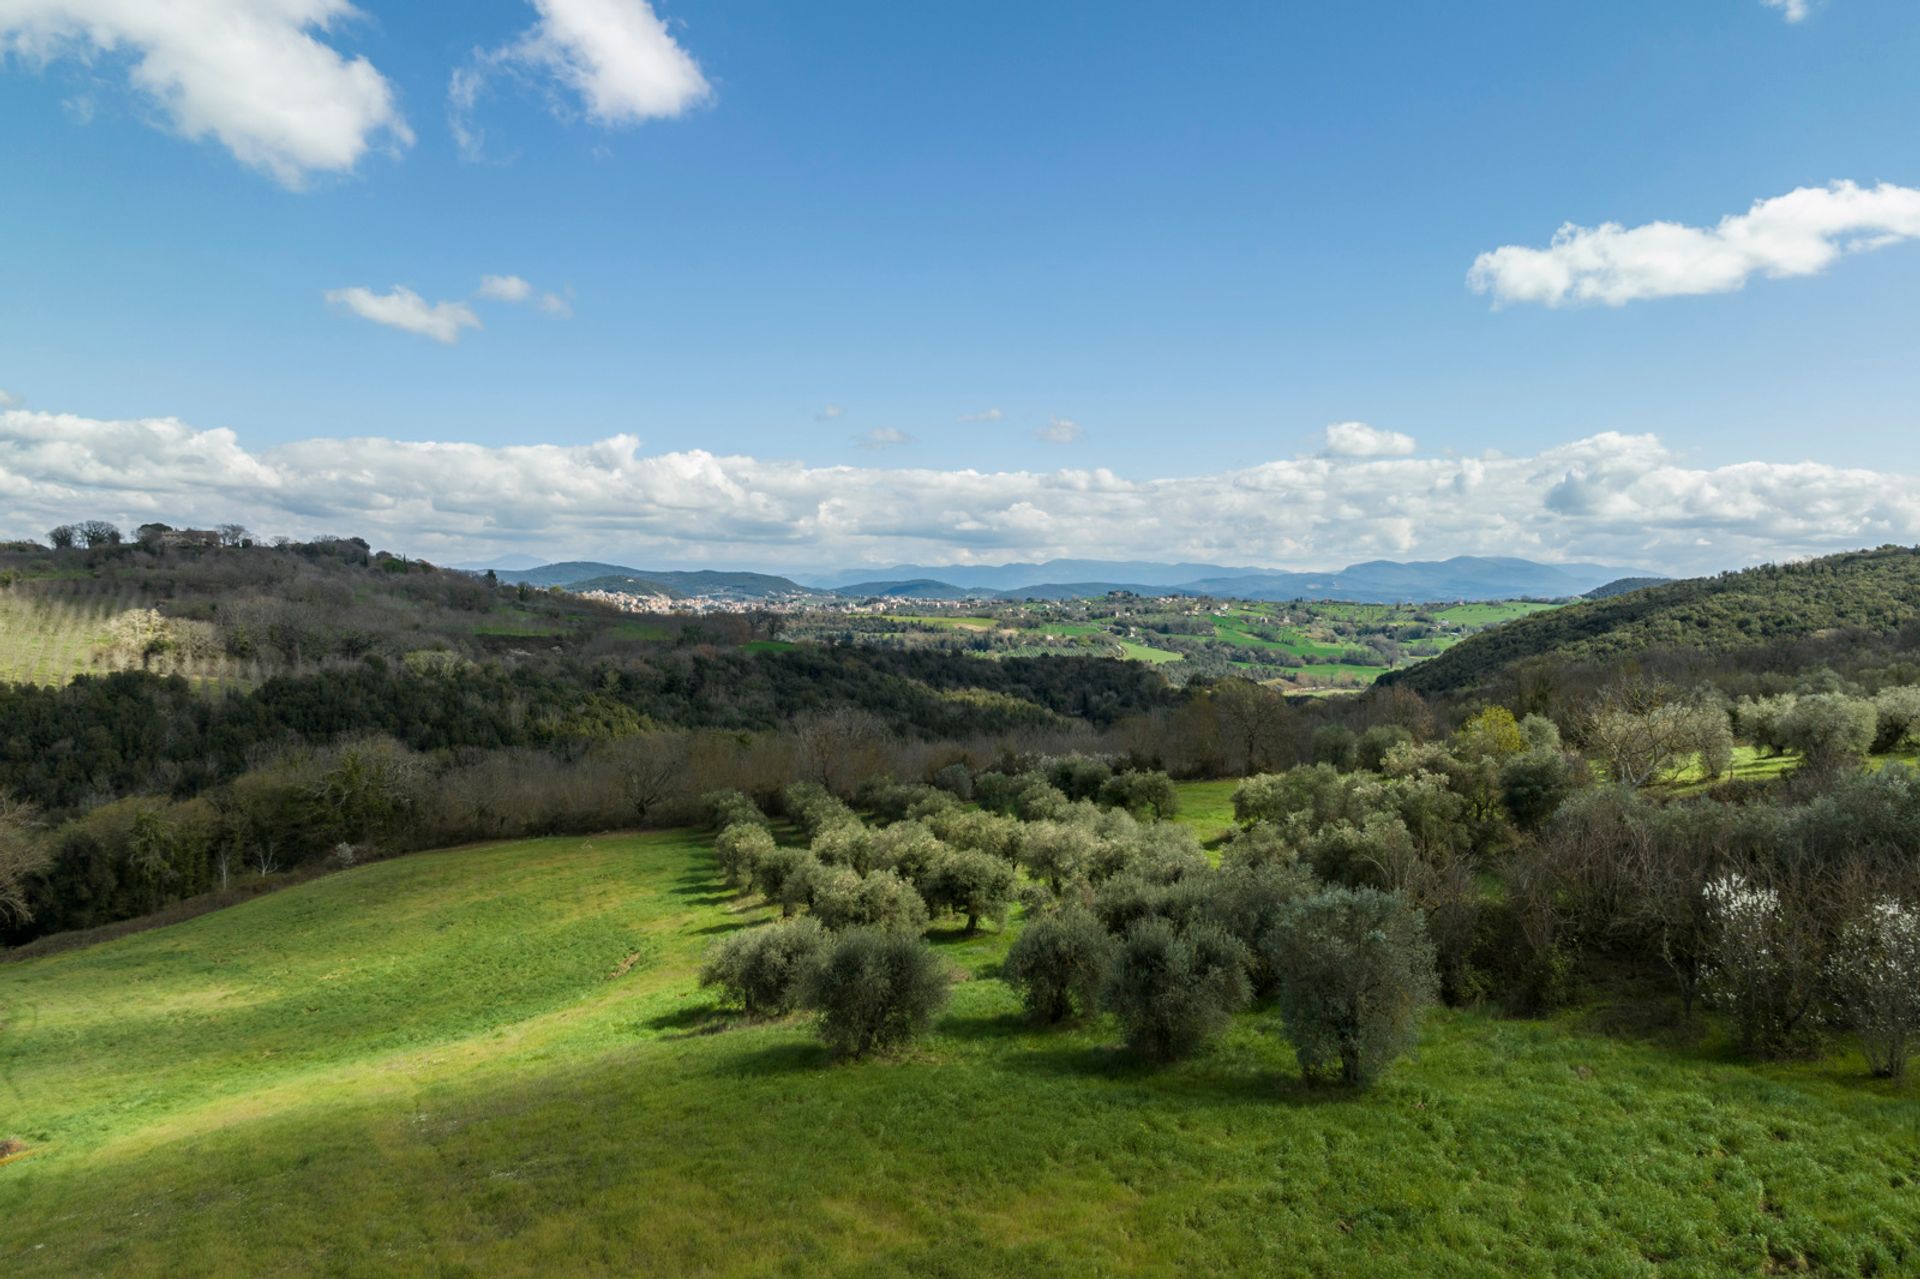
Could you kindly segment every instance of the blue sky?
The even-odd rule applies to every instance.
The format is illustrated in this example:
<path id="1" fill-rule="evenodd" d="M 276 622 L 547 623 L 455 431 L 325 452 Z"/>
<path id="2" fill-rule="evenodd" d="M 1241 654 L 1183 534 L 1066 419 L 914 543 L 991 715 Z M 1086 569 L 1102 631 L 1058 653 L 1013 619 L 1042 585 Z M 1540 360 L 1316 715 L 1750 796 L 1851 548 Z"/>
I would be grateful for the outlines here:
<path id="1" fill-rule="evenodd" d="M 1920 7 L 1903 0 L 1555 4 L 820 4 L 490 0 L 456 6 L 322 0 L 199 0 L 179 30 L 156 31 L 133 0 L 1 2 L 0 386 L 16 403 L 0 436 L 0 491 L 15 494 L 14 533 L 89 501 L 116 518 L 201 518 L 221 501 L 286 532 L 370 530 L 383 543 L 449 556 L 520 550 L 766 566 L 1150 552 L 1282 565 L 1479 551 L 1703 568 L 1920 535 L 1914 325 L 1920 266 L 1906 195 L 1920 185 Z M 1544 250 L 1562 223 L 1711 227 L 1759 202 L 1837 181 L 1873 197 L 1828 243 L 1892 242 L 1777 278 L 1786 250 L 1710 293 L 1646 285 L 1647 253 L 1604 276 L 1633 300 L 1543 303 L 1515 273 L 1469 287 L 1476 259 L 1503 246 Z M 326 136 L 274 134 L 277 86 L 215 102 L 207 137 L 139 72 L 154 48 L 195 67 L 227 17 L 266 14 L 343 59 L 363 58 L 387 96 Z M 595 66 L 635 93 L 675 68 L 640 49 L 528 43 L 544 29 L 658 20 L 684 64 L 659 108 L 611 119 L 574 73 Z M 472 312 L 451 343 L 362 319 L 339 291 L 399 287 Z M 449 79 L 465 69 L 484 85 L 462 126 L 485 133 L 481 154 L 464 152 L 449 116 Z M 1456 461 L 1492 452 L 1527 461 L 1468 497 Z M 485 274 L 529 281 L 527 303 L 473 298 Z M 1386 444 L 1337 449 L 1327 426 L 1368 422 Z M 344 135 L 365 147 L 349 166 L 314 158 Z M 135 441 L 136 425 L 168 418 L 184 433 Z M 1237 512 L 1242 531 L 1205 525 L 1216 510 Z"/>

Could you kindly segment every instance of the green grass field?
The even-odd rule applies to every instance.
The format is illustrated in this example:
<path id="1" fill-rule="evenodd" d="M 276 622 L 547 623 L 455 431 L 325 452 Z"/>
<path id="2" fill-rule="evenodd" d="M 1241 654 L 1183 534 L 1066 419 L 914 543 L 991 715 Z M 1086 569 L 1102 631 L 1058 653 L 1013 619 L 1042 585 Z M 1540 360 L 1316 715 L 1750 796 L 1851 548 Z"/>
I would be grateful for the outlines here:
<path id="1" fill-rule="evenodd" d="M 1136 1064 L 1104 1021 L 1061 1033 L 1029 1030 L 995 973 L 1007 937 L 935 938 L 961 981 L 931 1040 L 895 1060 L 832 1063 L 800 1021 L 738 1026 L 694 987 L 695 966 L 712 939 L 765 916 L 721 890 L 701 839 L 658 834 L 545 840 L 428 854 L 355 869 L 215 914 L 84 950 L 0 966 L 0 1130 L 30 1147 L 0 1169 L 0 1260 L 9 1275 L 526 1274 L 1326 1275 L 1911 1273 L 1920 1262 L 1920 1101 L 1867 1079 L 1857 1058 L 1758 1068 L 1729 1060 L 1718 1041 L 1654 1042 L 1601 1029 L 1618 1019 L 1601 1007 L 1538 1023 L 1467 1012 L 1435 1013 L 1421 1055 L 1364 1097 L 1300 1086 L 1268 1012 L 1250 1013 L 1206 1056 L 1162 1070 Z"/>
<path id="2" fill-rule="evenodd" d="M 1551 603 L 1522 601 L 1506 601 L 1494 603 L 1471 603 L 1455 605 L 1435 612 L 1434 617 L 1451 625 L 1481 627 L 1493 625 L 1560 606 Z"/>
<path id="3" fill-rule="evenodd" d="M 1183 660 L 1183 654 L 1126 640 L 1116 640 L 1124 658 L 1131 660 L 1143 661 L 1152 664 L 1165 664 Z"/>

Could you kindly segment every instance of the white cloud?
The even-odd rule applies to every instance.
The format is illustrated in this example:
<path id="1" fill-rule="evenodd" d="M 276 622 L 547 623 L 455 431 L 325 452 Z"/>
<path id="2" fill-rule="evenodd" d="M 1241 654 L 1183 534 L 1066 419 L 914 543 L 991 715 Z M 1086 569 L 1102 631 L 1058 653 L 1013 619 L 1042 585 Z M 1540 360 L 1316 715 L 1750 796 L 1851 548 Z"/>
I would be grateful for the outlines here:
<path id="1" fill-rule="evenodd" d="M 518 303 L 527 300 L 534 292 L 532 284 L 520 277 L 514 276 L 485 275 L 476 294 L 481 298 Z"/>
<path id="2" fill-rule="evenodd" d="M 1054 415 L 1047 425 L 1035 431 L 1036 438 L 1049 443 L 1068 444 L 1079 441 L 1084 433 L 1080 423 Z"/>
<path id="3" fill-rule="evenodd" d="M 541 297 L 538 304 L 540 310 L 544 313 L 564 319 L 571 318 L 573 314 L 572 302 L 567 298 L 552 292 L 546 292 Z"/>
<path id="4" fill-rule="evenodd" d="M 351 171 L 368 149 L 383 142 L 396 148 L 410 145 L 414 138 L 397 106 L 394 89 L 365 57 L 346 57 L 321 39 L 360 14 L 347 0 L 5 0 L 0 5 L 0 51 L 40 65 L 68 57 L 89 61 L 117 55 L 126 59 L 130 86 L 153 101 L 172 130 L 191 139 L 215 138 L 245 164 L 264 171 L 289 188 L 300 188 L 313 174 Z"/>
<path id="5" fill-rule="evenodd" d="M 495 446 L 322 438 L 249 453 L 228 430 L 200 430 L 172 419 L 109 421 L 16 410 L 0 412 L 0 537 L 32 535 L 60 521 L 95 515 L 129 524 L 151 519 L 204 524 L 232 519 L 275 534 L 358 533 L 379 544 L 449 561 L 527 550 L 552 557 L 805 567 L 842 563 L 997 562 L 1079 556 L 1328 567 L 1373 557 L 1428 558 L 1467 554 L 1603 560 L 1680 574 L 1861 546 L 1920 542 L 1920 478 L 1812 463 L 1686 466 L 1651 435 L 1600 434 L 1523 457 L 1301 457 L 1200 476 L 1132 480 L 1101 468 L 1001 472 L 881 466 L 822 466 L 696 451 L 646 454 L 631 435 L 578 446 Z"/>
<path id="6" fill-rule="evenodd" d="M 836 420 L 843 416 L 845 410 L 840 404 L 829 404 L 824 406 L 814 416 L 816 421 L 831 421 Z"/>
<path id="7" fill-rule="evenodd" d="M 1810 0 L 1761 0 L 1766 7 L 1781 10 L 1787 23 L 1797 23 L 1805 19 L 1810 14 Z"/>
<path id="8" fill-rule="evenodd" d="M 468 158 L 478 158 L 484 147 L 484 133 L 471 120 L 480 98 L 495 73 L 505 73 L 540 85 L 558 100 L 558 90 L 570 95 L 588 120 L 606 127 L 632 126 L 650 119 L 675 117 L 710 98 L 711 88 L 695 60 L 676 42 L 647 0 L 532 0 L 540 17 L 534 26 L 506 46 L 477 53 L 471 65 L 454 71 L 449 87 L 449 119 L 457 142 Z"/>
<path id="9" fill-rule="evenodd" d="M 1843 254 L 1869 251 L 1920 235 L 1920 190 L 1886 183 L 1868 189 L 1845 181 L 1757 201 L 1747 213 L 1725 217 L 1711 229 L 1662 221 L 1631 228 L 1613 222 L 1590 228 L 1565 223 L 1546 249 L 1508 245 L 1479 256 L 1468 275 L 1470 286 L 1500 303 L 1531 302 L 1552 306 L 1593 302 L 1616 306 L 1642 299 L 1727 292 L 1739 289 L 1755 274 L 1778 278 L 1817 274 Z"/>
<path id="10" fill-rule="evenodd" d="M 978 412 L 964 414 L 959 416 L 957 421 L 964 424 L 997 422 L 1003 419 L 1003 411 L 995 406 Z"/>
<path id="11" fill-rule="evenodd" d="M 1333 456 L 1362 457 L 1406 456 L 1415 452 L 1416 442 L 1412 437 L 1402 433 L 1375 428 L 1363 422 L 1350 421 L 1328 425 L 1324 433 L 1326 454 Z"/>
<path id="12" fill-rule="evenodd" d="M 876 428 L 865 433 L 854 437 L 854 441 L 863 448 L 877 451 L 915 442 L 915 437 L 894 428 Z"/>
<path id="13" fill-rule="evenodd" d="M 378 294 L 359 286 L 329 291 L 325 295 L 326 300 L 372 322 L 428 337 L 444 344 L 455 344 L 465 328 L 482 328 L 480 320 L 466 303 L 445 301 L 430 304 L 411 289 L 396 284 L 388 294 Z"/>
<path id="14" fill-rule="evenodd" d="M 21 402 L 20 398 L 0 387 L 0 409 L 16 408 Z"/>

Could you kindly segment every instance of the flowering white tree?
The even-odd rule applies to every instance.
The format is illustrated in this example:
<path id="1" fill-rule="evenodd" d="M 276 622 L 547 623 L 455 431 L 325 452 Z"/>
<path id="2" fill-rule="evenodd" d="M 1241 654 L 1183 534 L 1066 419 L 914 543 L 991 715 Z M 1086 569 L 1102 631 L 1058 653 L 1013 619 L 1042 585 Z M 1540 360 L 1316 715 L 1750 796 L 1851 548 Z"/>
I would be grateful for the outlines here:
<path id="1" fill-rule="evenodd" d="M 1848 1015 L 1860 1037 L 1870 1069 L 1876 1076 L 1901 1079 L 1915 1039 L 1920 1037 L 1920 912 L 1897 900 L 1888 898 L 1874 902 L 1865 915 L 1843 932 L 1831 964 L 1833 980 Z"/>
<path id="2" fill-rule="evenodd" d="M 1737 872 L 1728 872 L 1707 881 L 1702 892 L 1710 930 L 1701 980 L 1703 992 L 1734 1019 L 1743 1050 L 1766 1054 L 1784 1051 L 1815 1019 L 1818 967 L 1812 958 L 1813 947 L 1777 889 L 1750 880 Z"/>

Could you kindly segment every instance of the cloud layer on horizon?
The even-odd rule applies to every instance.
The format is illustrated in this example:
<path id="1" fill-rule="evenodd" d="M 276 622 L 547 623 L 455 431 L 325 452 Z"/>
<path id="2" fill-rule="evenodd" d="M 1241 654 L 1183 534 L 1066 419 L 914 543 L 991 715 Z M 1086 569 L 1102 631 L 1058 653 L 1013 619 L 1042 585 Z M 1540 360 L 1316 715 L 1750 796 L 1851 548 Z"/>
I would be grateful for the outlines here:
<path id="1" fill-rule="evenodd" d="M 1920 484 L 1913 478 L 1807 462 L 1688 467 L 1653 436 L 1604 433 L 1522 457 L 1304 456 L 1203 476 L 1134 480 L 1103 468 L 997 472 L 877 466 L 823 466 L 694 450 L 647 455 L 630 434 L 583 445 L 488 446 L 381 439 L 316 439 L 250 452 L 230 430 L 200 429 L 170 418 L 109 421 L 19 409 L 0 412 L 0 536 L 36 536 L 53 524 L 83 518 L 204 524 L 237 519 L 264 533 L 361 535 L 379 545 L 449 561 L 522 550 L 561 556 L 799 568 L 915 560 L 992 563 L 1060 556 L 1210 561 L 1319 569 L 1362 559 L 1497 553 L 1545 560 L 1594 559 L 1680 574 L 1890 542 L 1920 543 Z"/>

